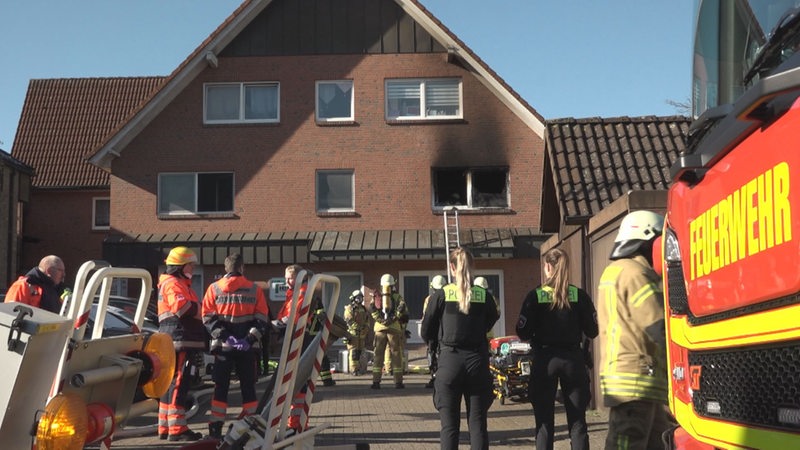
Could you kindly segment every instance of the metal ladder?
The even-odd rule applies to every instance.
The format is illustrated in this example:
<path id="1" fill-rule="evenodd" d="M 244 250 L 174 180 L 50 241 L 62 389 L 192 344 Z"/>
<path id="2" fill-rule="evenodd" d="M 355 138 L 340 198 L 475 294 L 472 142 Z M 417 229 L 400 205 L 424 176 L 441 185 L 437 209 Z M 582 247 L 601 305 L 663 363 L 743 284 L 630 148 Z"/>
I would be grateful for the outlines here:
<path id="1" fill-rule="evenodd" d="M 448 282 L 451 282 L 450 265 L 450 254 L 452 250 L 460 246 L 458 211 L 457 207 L 450 207 L 443 210 L 445 241 L 447 265 L 446 270 Z"/>

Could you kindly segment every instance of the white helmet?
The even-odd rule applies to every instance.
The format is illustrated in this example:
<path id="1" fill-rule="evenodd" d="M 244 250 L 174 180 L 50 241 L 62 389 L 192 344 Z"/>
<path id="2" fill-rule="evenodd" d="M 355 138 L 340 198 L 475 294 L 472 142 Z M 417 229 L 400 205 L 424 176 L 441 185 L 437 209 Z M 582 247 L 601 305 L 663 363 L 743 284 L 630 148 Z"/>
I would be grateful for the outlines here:
<path id="1" fill-rule="evenodd" d="M 446 283 L 445 282 L 445 278 L 441 275 L 437 275 L 432 278 L 430 285 L 431 288 L 436 289 L 442 289 Z"/>
<path id="2" fill-rule="evenodd" d="M 362 294 L 361 290 L 354 290 L 350 296 L 349 299 L 352 300 L 356 299 L 360 297 L 363 298 L 363 294 Z"/>
<path id="3" fill-rule="evenodd" d="M 662 234 L 664 218 L 659 214 L 650 211 L 641 210 L 630 213 L 623 218 L 610 256 L 611 261 L 623 258 L 627 258 L 637 254 L 644 254 L 650 262 L 652 242 Z"/>
<path id="4" fill-rule="evenodd" d="M 620 242 L 632 240 L 643 240 L 647 241 L 655 238 L 662 233 L 664 220 L 663 216 L 650 211 L 642 210 L 638 210 L 630 213 L 624 217 L 621 223 L 615 242 Z"/>
<path id="5" fill-rule="evenodd" d="M 380 280 L 380 285 L 383 286 L 394 286 L 396 282 L 394 277 L 390 274 L 383 274 Z"/>
<path id="6" fill-rule="evenodd" d="M 488 290 L 489 289 L 489 285 L 487 280 L 483 277 L 479 276 L 480 277 L 476 277 L 473 281 L 473 285 L 482 287 L 483 288 Z"/>

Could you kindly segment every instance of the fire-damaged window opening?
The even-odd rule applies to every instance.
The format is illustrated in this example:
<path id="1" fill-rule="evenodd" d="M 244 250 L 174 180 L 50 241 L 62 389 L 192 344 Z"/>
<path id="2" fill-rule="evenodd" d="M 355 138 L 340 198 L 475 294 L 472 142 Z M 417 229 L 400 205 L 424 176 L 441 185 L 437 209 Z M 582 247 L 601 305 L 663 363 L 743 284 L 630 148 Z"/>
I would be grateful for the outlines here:
<path id="1" fill-rule="evenodd" d="M 483 168 L 434 168 L 432 172 L 433 176 L 434 196 L 434 207 L 460 206 L 461 207 L 478 209 L 483 208 L 509 208 L 508 187 L 508 167 L 485 167 Z"/>

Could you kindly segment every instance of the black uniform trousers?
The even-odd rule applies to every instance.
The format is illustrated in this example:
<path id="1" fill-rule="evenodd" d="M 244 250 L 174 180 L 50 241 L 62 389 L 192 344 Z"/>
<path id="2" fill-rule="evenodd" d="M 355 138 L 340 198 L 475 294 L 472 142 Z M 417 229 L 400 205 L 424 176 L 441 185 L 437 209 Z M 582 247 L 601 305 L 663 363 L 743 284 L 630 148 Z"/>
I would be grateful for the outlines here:
<path id="1" fill-rule="evenodd" d="M 434 405 L 440 413 L 441 425 L 440 438 L 442 450 L 457 450 L 459 441 L 461 408 L 461 398 L 465 398 L 470 438 L 470 449 L 475 450 L 489 449 L 488 441 L 487 418 L 489 409 L 493 400 L 492 385 L 493 381 L 489 368 L 489 355 L 486 345 L 473 349 L 462 349 L 440 344 L 440 350 L 434 386 Z"/>
<path id="2" fill-rule="evenodd" d="M 233 351 L 216 354 L 212 377 L 215 384 L 213 396 L 213 400 L 227 404 L 228 395 L 232 372 L 235 368 L 239 382 L 243 405 L 257 401 L 256 390 L 258 353 L 254 350 L 242 351 Z"/>
<path id="3" fill-rule="evenodd" d="M 535 346 L 528 395 L 533 407 L 536 425 L 536 450 L 552 450 L 554 437 L 554 406 L 557 389 L 560 382 L 563 396 L 572 450 L 589 450 L 589 444 L 585 414 L 590 398 L 589 378 L 582 351 L 577 345 L 573 348 L 563 348 L 547 346 Z"/>

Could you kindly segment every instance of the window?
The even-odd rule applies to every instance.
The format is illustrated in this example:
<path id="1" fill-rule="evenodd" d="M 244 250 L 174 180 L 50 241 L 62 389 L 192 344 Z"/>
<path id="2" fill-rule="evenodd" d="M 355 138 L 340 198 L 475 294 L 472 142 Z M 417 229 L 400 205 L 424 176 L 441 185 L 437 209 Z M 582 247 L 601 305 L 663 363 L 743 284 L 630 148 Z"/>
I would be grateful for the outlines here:
<path id="1" fill-rule="evenodd" d="M 206 84 L 204 100 L 204 123 L 238 123 L 243 122 L 270 123 L 279 121 L 279 83 L 240 83 Z"/>
<path id="2" fill-rule="evenodd" d="M 220 172 L 216 173 L 169 173 L 159 174 L 158 214 L 181 215 L 212 213 L 228 213 L 233 212 L 234 184 L 233 172 Z"/>
<path id="3" fill-rule="evenodd" d="M 317 121 L 327 122 L 344 121 L 350 121 L 354 120 L 353 80 L 343 80 L 341 81 L 318 81 L 316 84 L 316 98 L 317 103 L 316 107 Z"/>
<path id="4" fill-rule="evenodd" d="M 355 211 L 354 202 L 354 174 L 353 170 L 317 170 L 316 193 L 316 208 L 318 212 L 350 212 Z"/>
<path id="5" fill-rule="evenodd" d="M 386 119 L 425 119 L 429 120 L 462 118 L 461 91 L 461 79 L 408 79 L 398 80 L 386 80 Z"/>
<path id="6" fill-rule="evenodd" d="M 110 198 L 106 197 L 93 198 L 93 215 L 92 230 L 108 230 L 110 227 Z"/>
<path id="7" fill-rule="evenodd" d="M 508 181 L 508 168 L 440 168 L 433 170 L 434 200 L 434 207 L 458 206 L 468 208 L 508 208 L 509 204 Z"/>

